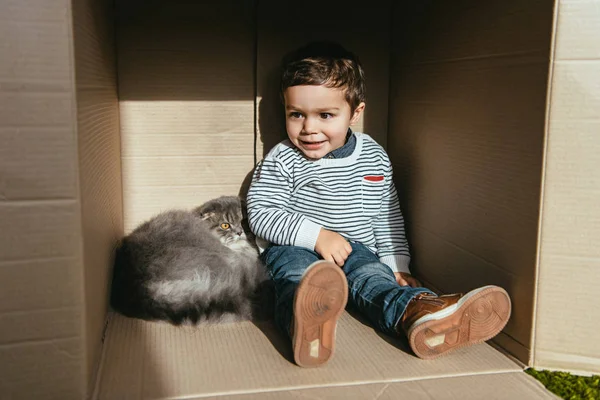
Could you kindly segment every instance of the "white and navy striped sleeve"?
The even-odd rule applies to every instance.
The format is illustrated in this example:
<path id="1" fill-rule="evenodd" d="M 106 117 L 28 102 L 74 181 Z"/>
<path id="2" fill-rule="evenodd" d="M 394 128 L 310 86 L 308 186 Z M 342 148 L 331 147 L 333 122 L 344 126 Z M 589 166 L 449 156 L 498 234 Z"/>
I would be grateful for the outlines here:
<path id="1" fill-rule="evenodd" d="M 267 155 L 263 161 L 258 165 L 253 177 L 247 198 L 248 216 L 249 225 L 254 234 L 272 243 L 280 245 L 293 245 L 314 250 L 317 238 L 322 227 L 301 214 L 288 211 L 290 198 L 293 187 L 293 180 L 288 167 L 276 156 Z"/>
<path id="2" fill-rule="evenodd" d="M 383 195 L 380 211 L 377 217 L 373 222 L 373 228 L 377 244 L 378 254 L 381 262 L 387 265 L 395 272 L 401 272 L 410 273 L 409 267 L 410 257 L 408 242 L 406 238 L 403 218 L 396 189 L 393 181 L 392 168 L 388 158 L 387 160 L 388 164 L 384 175 L 386 184 Z"/>

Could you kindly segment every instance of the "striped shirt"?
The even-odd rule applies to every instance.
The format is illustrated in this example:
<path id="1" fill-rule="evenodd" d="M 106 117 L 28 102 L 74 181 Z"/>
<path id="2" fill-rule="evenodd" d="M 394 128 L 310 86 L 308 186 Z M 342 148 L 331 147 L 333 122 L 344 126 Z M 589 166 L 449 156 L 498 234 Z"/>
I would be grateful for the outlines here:
<path id="1" fill-rule="evenodd" d="M 384 149 L 366 134 L 355 132 L 356 144 L 354 151 L 348 157 L 336 159 L 323 158 L 318 160 L 309 160 L 288 140 L 281 142 L 271 150 L 256 168 L 247 198 L 248 218 L 251 230 L 260 238 L 274 244 L 300 246 L 313 251 L 321 228 L 336 232 L 349 241 L 364 244 L 395 272 L 409 272 L 410 255 L 404 229 L 404 223 L 396 190 L 392 178 L 392 166 Z"/>

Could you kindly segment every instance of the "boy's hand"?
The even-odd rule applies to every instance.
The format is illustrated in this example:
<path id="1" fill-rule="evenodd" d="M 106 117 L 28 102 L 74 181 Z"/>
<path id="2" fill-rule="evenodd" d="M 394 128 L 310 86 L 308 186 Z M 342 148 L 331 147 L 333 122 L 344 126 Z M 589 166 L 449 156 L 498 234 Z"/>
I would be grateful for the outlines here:
<path id="1" fill-rule="evenodd" d="M 398 284 L 402 286 L 420 287 L 422 286 L 420 282 L 415 278 L 411 275 L 406 273 L 400 272 L 394 272 L 395 277 Z"/>
<path id="2" fill-rule="evenodd" d="M 324 259 L 328 261 L 335 262 L 339 267 L 343 266 L 345 261 L 350 253 L 352 252 L 352 248 L 348 241 L 340 235 L 338 233 L 321 228 L 315 247 L 315 251 Z"/>

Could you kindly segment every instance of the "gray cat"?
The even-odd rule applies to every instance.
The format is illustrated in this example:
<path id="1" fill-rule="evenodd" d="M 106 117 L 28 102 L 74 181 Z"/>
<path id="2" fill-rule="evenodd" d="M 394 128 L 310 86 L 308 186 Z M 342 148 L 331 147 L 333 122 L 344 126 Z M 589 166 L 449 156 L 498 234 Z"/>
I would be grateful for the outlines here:
<path id="1" fill-rule="evenodd" d="M 149 320 L 165 320 L 178 325 L 184 322 L 220 322 L 253 319 L 257 314 L 257 309 L 268 305 L 268 281 L 265 269 L 258 256 L 258 251 L 253 242 L 253 237 L 246 224 L 243 204 L 238 197 L 224 196 L 210 201 L 191 211 L 175 210 L 162 213 L 142 224 L 122 240 L 116 255 L 111 297 L 111 306 L 117 311 L 127 316 Z"/>

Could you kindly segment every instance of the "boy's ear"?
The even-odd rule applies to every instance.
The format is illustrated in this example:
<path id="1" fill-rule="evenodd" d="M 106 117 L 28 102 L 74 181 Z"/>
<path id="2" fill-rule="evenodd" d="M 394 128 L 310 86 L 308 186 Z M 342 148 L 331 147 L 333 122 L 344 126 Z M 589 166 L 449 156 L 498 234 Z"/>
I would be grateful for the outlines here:
<path id="1" fill-rule="evenodd" d="M 366 105 L 364 102 L 361 102 L 355 109 L 351 119 L 350 124 L 351 125 L 355 124 L 360 118 L 360 117 L 364 110 Z"/>

